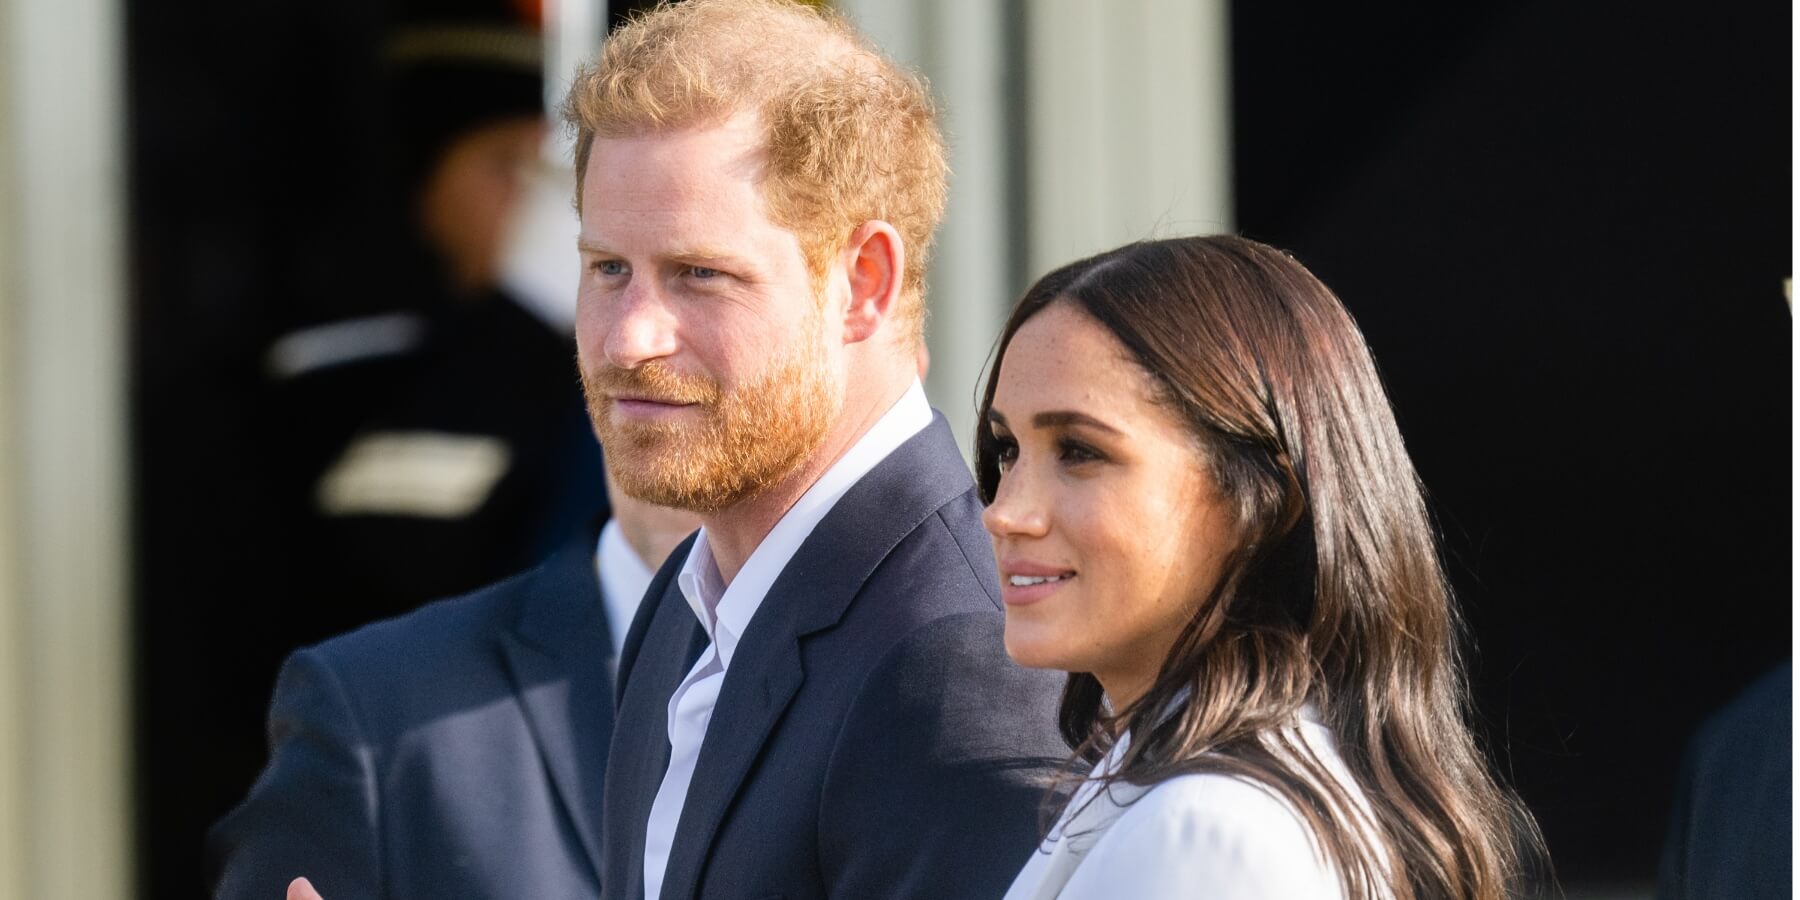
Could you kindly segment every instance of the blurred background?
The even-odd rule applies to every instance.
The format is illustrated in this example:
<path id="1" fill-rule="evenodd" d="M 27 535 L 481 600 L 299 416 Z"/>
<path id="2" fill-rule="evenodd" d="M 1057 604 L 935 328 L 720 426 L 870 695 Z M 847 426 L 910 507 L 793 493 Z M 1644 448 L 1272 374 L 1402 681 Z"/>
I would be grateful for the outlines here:
<path id="1" fill-rule="evenodd" d="M 933 272 L 929 394 L 968 444 L 975 388 L 1009 303 L 1053 265 L 1133 239 L 1232 229 L 1288 249 L 1335 289 L 1365 328 L 1430 496 L 1468 625 L 1479 725 L 1501 769 L 1538 815 L 1569 898 L 1650 898 L 1688 740 L 1709 716 L 1792 655 L 1792 8 L 1776 4 L 1560 3 L 1351 4 L 1306 0 L 842 0 L 838 5 L 893 55 L 925 72 L 943 105 L 955 174 Z M 631 2 L 492 0 L 0 0 L 0 898 L 177 898 L 200 894 L 203 829 L 243 794 L 261 764 L 261 717 L 279 658 L 295 646 L 525 567 L 573 527 L 605 512 L 596 452 L 580 418 L 568 332 L 575 272 L 567 147 L 543 111 Z M 1768 732 L 1790 754 L 1787 700 Z"/>

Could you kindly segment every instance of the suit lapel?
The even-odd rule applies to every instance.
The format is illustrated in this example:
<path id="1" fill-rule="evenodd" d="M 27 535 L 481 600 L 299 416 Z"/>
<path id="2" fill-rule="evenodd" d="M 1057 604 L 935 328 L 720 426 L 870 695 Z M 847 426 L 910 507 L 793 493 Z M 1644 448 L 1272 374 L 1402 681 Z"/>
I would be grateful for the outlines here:
<path id="1" fill-rule="evenodd" d="M 610 642 L 594 567 L 592 541 L 577 541 L 521 580 L 522 609 L 518 627 L 499 641 L 518 697 L 556 791 L 586 853 L 597 880 L 601 877 L 599 832 L 600 798 L 613 722 Z"/>
<path id="2" fill-rule="evenodd" d="M 945 504 L 968 490 L 973 482 L 941 414 L 928 427 L 903 444 L 853 486 L 814 529 L 773 584 L 737 646 L 705 735 L 671 850 L 662 891 L 662 900 L 690 900 L 697 895 L 701 871 L 729 809 L 774 729 L 805 680 L 799 644 L 805 636 L 838 623 L 865 582 L 896 545 Z M 676 684 L 661 693 L 665 704 Z"/>
<path id="3" fill-rule="evenodd" d="M 694 897 L 707 850 L 712 846 L 725 812 L 773 728 L 804 680 L 796 641 L 790 638 L 784 647 L 771 640 L 752 649 L 741 643 L 718 699 L 683 807 L 665 872 L 662 900 Z M 740 677 L 739 663 L 746 664 Z"/>
<path id="4" fill-rule="evenodd" d="M 1042 878 L 1028 900 L 1055 900 L 1092 849 L 1118 819 L 1149 788 L 1121 782 L 1109 786 L 1071 805 L 1072 817 L 1057 826 L 1052 850 Z"/>
<path id="5" fill-rule="evenodd" d="M 667 717 L 668 700 L 706 645 L 706 635 L 671 576 L 685 559 L 688 543 L 674 553 L 649 590 L 627 638 L 620 668 L 622 684 L 617 715 L 622 727 L 617 730 L 606 776 L 606 815 L 603 825 L 609 865 L 616 868 L 607 887 L 607 896 L 643 897 L 643 856 L 648 819 L 670 758 Z"/>

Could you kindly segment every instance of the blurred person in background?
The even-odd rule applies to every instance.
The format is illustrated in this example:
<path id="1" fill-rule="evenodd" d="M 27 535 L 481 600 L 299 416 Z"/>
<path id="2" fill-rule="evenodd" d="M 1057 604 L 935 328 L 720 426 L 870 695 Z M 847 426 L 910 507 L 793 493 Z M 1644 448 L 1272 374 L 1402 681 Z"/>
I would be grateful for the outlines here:
<path id="1" fill-rule="evenodd" d="M 1697 900 L 1729 897 L 1738 900 L 1770 900 L 1792 896 L 1792 664 L 1783 664 L 1757 681 L 1707 721 L 1687 745 L 1658 875 L 1656 900 Z"/>
<path id="2" fill-rule="evenodd" d="M 585 415 L 569 326 L 504 286 L 499 278 L 508 228 L 544 136 L 542 39 L 535 7 L 499 0 L 411 0 L 393 8 L 377 51 L 383 157 L 363 162 L 378 169 L 385 237 L 344 253 L 338 295 L 313 304 L 265 346 L 244 445 L 230 452 L 254 461 L 207 486 L 235 496 L 203 501 L 227 517 L 208 526 L 230 531 L 216 541 L 190 533 L 195 562 L 244 570 L 222 588 L 228 596 L 193 598 L 184 609 L 214 635 L 182 684 L 206 737 L 199 741 L 162 715 L 153 760 L 180 760 L 185 787 L 151 809 L 153 828 L 179 820 L 180 844 L 197 858 L 204 827 L 241 799 L 270 753 L 265 728 L 271 688 L 283 658 L 300 646 L 497 581 L 555 554 L 592 554 L 608 511 L 600 449 Z M 319 91 L 363 89 L 322 82 Z"/>
<path id="3" fill-rule="evenodd" d="M 284 664 L 270 713 L 271 760 L 245 800 L 212 830 L 207 846 L 209 895 L 224 900 L 279 898 L 297 875 L 311 875 L 333 898 L 594 897 L 600 890 L 594 817 L 612 731 L 613 677 L 626 634 L 657 565 L 697 526 L 697 517 L 614 493 L 613 513 L 597 542 L 581 533 L 536 569 L 465 597 L 440 602 L 299 651 Z"/>
<path id="4" fill-rule="evenodd" d="M 566 321 L 555 321 L 499 283 L 506 233 L 543 140 L 542 41 L 534 20 L 503 0 L 436 0 L 413 5 L 385 43 L 394 219 L 402 224 L 387 264 L 370 283 L 365 314 L 298 329 L 273 341 L 264 358 L 273 386 L 268 443 L 281 447 L 279 506 L 295 517 L 296 640 L 312 639 L 482 585 L 529 566 L 606 512 L 599 451 L 586 419 L 573 363 L 574 343 Z"/>

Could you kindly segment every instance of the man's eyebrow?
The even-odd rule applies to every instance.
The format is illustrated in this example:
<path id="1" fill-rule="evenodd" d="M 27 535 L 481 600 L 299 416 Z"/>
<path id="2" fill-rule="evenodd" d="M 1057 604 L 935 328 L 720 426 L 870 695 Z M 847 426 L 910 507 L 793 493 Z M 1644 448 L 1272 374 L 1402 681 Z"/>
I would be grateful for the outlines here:
<path id="1" fill-rule="evenodd" d="M 672 250 L 666 255 L 671 259 L 692 262 L 733 262 L 742 259 L 737 255 L 724 250 L 702 246 Z"/>
<path id="2" fill-rule="evenodd" d="M 730 251 L 702 245 L 668 251 L 662 254 L 670 259 L 692 262 L 714 262 L 737 261 L 741 258 Z M 577 248 L 579 252 L 596 255 L 614 255 L 616 251 L 596 241 L 586 238 L 577 238 Z"/>

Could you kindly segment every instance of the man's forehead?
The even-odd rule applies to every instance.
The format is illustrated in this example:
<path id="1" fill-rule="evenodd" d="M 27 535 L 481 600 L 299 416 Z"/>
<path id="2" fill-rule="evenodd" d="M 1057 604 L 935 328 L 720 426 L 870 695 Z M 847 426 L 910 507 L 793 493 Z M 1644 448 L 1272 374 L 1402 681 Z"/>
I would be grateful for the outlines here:
<path id="1" fill-rule="evenodd" d="M 663 167 L 675 166 L 692 172 L 707 171 L 734 178 L 759 180 L 767 169 L 767 139 L 760 117 L 752 113 L 739 113 L 718 121 L 694 123 L 611 135 L 602 134 L 594 136 L 590 145 L 585 175 L 589 180 L 623 164 L 651 162 Z"/>

